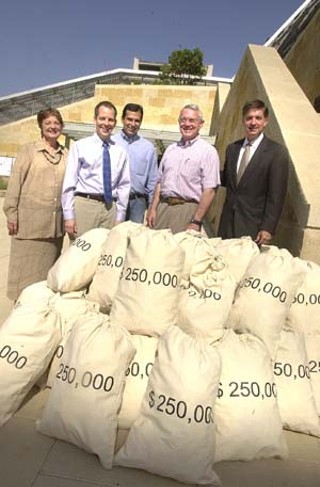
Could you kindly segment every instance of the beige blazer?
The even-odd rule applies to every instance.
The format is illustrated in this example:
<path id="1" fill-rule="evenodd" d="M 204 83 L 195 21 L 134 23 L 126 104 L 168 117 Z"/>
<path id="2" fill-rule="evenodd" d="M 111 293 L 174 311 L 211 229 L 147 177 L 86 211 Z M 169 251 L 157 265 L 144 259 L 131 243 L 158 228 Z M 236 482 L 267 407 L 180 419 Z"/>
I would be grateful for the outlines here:
<path id="1" fill-rule="evenodd" d="M 63 235 L 63 222 L 61 200 L 61 193 L 67 154 L 67 149 L 60 145 L 57 151 L 57 160 L 61 154 L 60 162 L 52 163 L 47 159 L 48 155 L 43 141 L 39 140 L 25 145 L 21 149 L 15 161 L 9 182 L 3 209 L 9 222 L 18 222 L 18 229 L 17 238 L 26 239 L 39 239 L 59 237 Z"/>

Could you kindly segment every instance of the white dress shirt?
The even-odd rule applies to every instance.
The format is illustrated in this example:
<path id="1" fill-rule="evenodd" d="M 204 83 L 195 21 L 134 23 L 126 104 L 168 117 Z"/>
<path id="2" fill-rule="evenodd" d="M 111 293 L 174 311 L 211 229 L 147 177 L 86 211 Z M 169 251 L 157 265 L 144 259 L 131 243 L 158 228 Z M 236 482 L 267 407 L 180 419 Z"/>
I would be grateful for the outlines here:
<path id="1" fill-rule="evenodd" d="M 66 168 L 62 191 L 62 201 L 64 220 L 75 219 L 74 202 L 74 193 L 78 192 L 103 195 L 104 191 L 103 184 L 103 142 L 96 133 L 93 135 L 79 140 L 73 144 L 69 152 Z M 111 176 L 112 196 L 116 202 L 116 221 L 124 221 L 130 192 L 130 179 L 129 158 L 127 153 L 120 145 L 116 145 L 112 140 L 109 140 L 109 149 L 111 164 Z"/>
<path id="2" fill-rule="evenodd" d="M 262 140 L 264 136 L 262 132 L 255 140 L 251 141 L 250 142 L 251 146 L 250 151 L 250 161 L 258 147 Z M 240 151 L 237 163 L 237 173 L 239 170 L 239 168 L 242 157 L 246 146 L 248 145 L 249 141 L 246 139 L 245 139 L 241 148 Z"/>

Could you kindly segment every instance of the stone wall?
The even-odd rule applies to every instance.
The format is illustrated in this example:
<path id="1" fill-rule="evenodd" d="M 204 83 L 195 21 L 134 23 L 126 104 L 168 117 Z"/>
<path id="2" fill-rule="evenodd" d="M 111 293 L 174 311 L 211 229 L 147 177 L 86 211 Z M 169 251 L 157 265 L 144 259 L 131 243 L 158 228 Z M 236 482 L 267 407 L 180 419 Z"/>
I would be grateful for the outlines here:
<path id="1" fill-rule="evenodd" d="M 176 132 L 178 129 L 177 121 L 180 110 L 184 105 L 191 103 L 198 104 L 203 113 L 206 122 L 203 128 L 203 134 L 208 135 L 209 131 L 216 90 L 216 86 L 205 87 L 199 86 L 153 85 L 143 85 L 115 86 L 101 85 L 96 87 L 95 97 L 97 101 L 104 99 L 109 99 L 115 103 L 119 111 L 119 121 L 121 116 L 121 112 L 124 105 L 129 102 L 139 103 L 143 105 L 145 110 L 143 124 L 144 129 L 163 130 Z"/>
<path id="2" fill-rule="evenodd" d="M 205 122 L 202 132 L 205 136 L 209 134 L 216 91 L 216 86 L 188 86 L 130 85 L 96 85 L 94 97 L 60 108 L 64 121 L 69 122 L 89 123 L 93 121 L 93 113 L 95 105 L 103 100 L 110 100 L 115 104 L 118 110 L 118 125 L 121 125 L 121 115 L 123 106 L 129 102 L 142 104 L 144 108 L 143 128 L 155 130 L 178 131 L 178 125 L 177 121 L 180 109 L 188 103 L 197 103 L 203 112 Z M 39 131 L 36 121 L 36 115 L 10 124 L 5 125 L 0 127 L 0 156 L 9 157 L 15 157 L 19 149 L 22 145 L 39 137 Z M 64 142 L 63 136 L 60 143 Z"/>

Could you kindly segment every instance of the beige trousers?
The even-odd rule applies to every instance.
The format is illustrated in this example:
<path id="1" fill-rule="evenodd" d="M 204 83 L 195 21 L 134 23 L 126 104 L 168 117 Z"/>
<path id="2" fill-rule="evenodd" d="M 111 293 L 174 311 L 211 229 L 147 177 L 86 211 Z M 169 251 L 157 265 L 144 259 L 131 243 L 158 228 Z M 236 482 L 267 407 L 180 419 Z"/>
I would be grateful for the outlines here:
<path id="1" fill-rule="evenodd" d="M 84 198 L 79 196 L 75 196 L 75 211 L 77 226 L 77 236 L 78 236 L 93 228 L 105 228 L 110 229 L 114 226 L 116 217 L 116 206 L 114 201 L 111 205 L 107 205 L 103 202 Z"/>
<path id="2" fill-rule="evenodd" d="M 164 229 L 169 228 L 175 234 L 186 230 L 187 225 L 189 224 L 195 212 L 198 205 L 197 203 L 189 202 L 183 203 L 185 204 L 173 205 L 171 206 L 164 202 L 160 202 L 157 209 L 157 214 L 155 226 L 155 229 Z"/>

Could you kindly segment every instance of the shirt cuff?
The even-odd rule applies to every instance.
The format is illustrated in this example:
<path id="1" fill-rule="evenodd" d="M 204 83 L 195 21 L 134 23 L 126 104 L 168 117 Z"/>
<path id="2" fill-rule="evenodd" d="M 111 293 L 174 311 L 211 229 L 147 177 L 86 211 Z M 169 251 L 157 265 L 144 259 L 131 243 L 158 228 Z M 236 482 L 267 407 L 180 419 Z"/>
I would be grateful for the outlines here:
<path id="1" fill-rule="evenodd" d="M 75 215 L 73 211 L 71 210 L 67 210 L 63 212 L 64 219 L 65 221 L 68 220 L 75 219 Z"/>
<path id="2" fill-rule="evenodd" d="M 116 221 L 120 222 L 124 222 L 125 220 L 126 215 L 126 211 L 125 211 L 121 209 L 117 209 L 116 214 Z"/>

